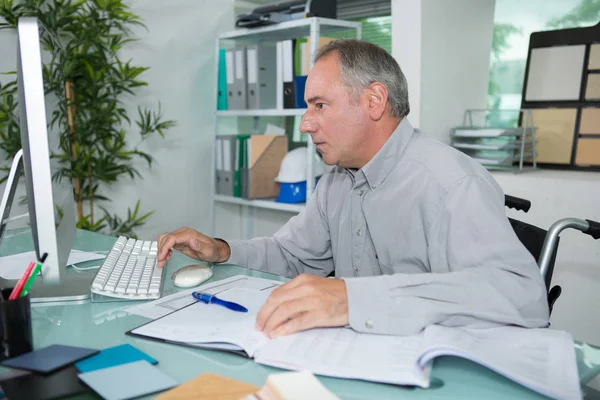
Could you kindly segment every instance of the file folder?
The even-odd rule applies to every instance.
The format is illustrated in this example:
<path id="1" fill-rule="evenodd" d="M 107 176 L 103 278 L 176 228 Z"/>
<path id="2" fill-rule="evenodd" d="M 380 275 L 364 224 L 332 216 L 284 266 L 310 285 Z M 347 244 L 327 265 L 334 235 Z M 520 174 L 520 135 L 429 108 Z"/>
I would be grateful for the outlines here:
<path id="1" fill-rule="evenodd" d="M 229 109 L 236 109 L 235 95 L 235 76 L 234 72 L 235 70 L 234 59 L 235 59 L 233 50 L 227 50 L 225 54 L 226 83 L 227 93 L 227 105 Z"/>
<path id="2" fill-rule="evenodd" d="M 295 108 L 307 108 L 307 104 L 304 99 L 305 88 L 306 84 L 307 76 L 294 76 L 295 94 Z"/>
<path id="3" fill-rule="evenodd" d="M 217 110 L 227 110 L 227 99 L 228 95 L 227 82 L 227 74 L 226 70 L 227 65 L 226 56 L 226 49 L 219 49 L 219 58 L 218 77 Z"/>
<path id="4" fill-rule="evenodd" d="M 223 195 L 228 196 L 234 196 L 235 161 L 236 159 L 235 154 L 237 139 L 237 135 L 228 135 L 222 137 L 223 145 L 223 171 L 221 183 L 221 190 Z"/>
<path id="5" fill-rule="evenodd" d="M 283 108 L 287 109 L 291 108 L 295 108 L 294 72 L 294 40 L 284 40 L 282 47 L 282 69 L 283 91 Z"/>
<path id="6" fill-rule="evenodd" d="M 234 179 L 234 196 L 239 198 L 244 197 L 243 191 L 242 174 L 242 170 L 248 167 L 247 156 L 247 141 L 250 137 L 250 135 L 237 135 L 236 146 L 236 157 Z"/>
<path id="7" fill-rule="evenodd" d="M 271 109 L 276 108 L 276 74 L 277 62 L 276 60 L 277 54 L 275 45 L 270 44 L 259 44 L 247 47 L 246 51 L 247 71 L 247 89 L 248 109 Z"/>
<path id="8" fill-rule="evenodd" d="M 235 62 L 234 60 L 235 77 L 234 82 L 235 92 L 234 96 L 235 100 L 235 109 L 239 110 L 243 110 L 247 109 L 247 96 L 246 92 L 247 86 L 246 76 L 247 76 L 246 52 L 245 48 L 239 48 L 235 50 Z"/>
<path id="9" fill-rule="evenodd" d="M 215 184 L 215 193 L 219 195 L 223 194 L 222 180 L 223 170 L 223 143 L 222 139 L 218 138 L 217 137 L 215 145 L 215 172 L 216 170 L 215 179 L 216 179 Z"/>
<path id="10" fill-rule="evenodd" d="M 277 61 L 276 68 L 276 109 L 283 109 L 283 91 L 284 93 L 283 86 L 283 42 L 279 41 L 280 42 L 276 42 L 276 57 Z"/>

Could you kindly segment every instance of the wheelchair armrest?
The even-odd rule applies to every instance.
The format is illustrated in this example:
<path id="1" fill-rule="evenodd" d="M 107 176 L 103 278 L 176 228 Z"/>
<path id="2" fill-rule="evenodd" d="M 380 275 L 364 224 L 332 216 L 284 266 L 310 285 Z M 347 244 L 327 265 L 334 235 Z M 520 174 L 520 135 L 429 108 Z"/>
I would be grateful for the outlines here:
<path id="1" fill-rule="evenodd" d="M 505 195 L 505 206 L 511 208 L 513 208 L 519 211 L 521 211 L 528 212 L 531 206 L 531 202 L 528 200 L 508 195 Z"/>

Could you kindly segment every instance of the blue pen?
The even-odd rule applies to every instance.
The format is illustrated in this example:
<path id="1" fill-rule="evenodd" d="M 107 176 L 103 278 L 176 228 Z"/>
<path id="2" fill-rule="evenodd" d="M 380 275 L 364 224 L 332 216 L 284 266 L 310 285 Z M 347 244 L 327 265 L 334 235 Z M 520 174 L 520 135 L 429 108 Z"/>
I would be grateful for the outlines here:
<path id="1" fill-rule="evenodd" d="M 220 299 L 213 295 L 205 293 L 197 292 L 193 292 L 192 295 L 197 301 L 202 302 L 208 304 L 215 304 L 223 306 L 231 310 L 239 312 L 248 312 L 248 309 L 236 303 Z"/>

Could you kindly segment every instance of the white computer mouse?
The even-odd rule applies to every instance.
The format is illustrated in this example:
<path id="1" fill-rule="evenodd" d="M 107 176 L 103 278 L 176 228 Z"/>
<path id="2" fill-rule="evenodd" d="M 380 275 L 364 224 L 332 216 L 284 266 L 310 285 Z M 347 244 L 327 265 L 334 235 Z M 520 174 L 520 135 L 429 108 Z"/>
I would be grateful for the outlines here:
<path id="1" fill-rule="evenodd" d="M 198 264 L 193 264 L 181 268 L 175 272 L 173 274 L 171 278 L 175 286 L 188 288 L 189 287 L 193 287 L 198 285 L 212 277 L 213 273 L 212 267 L 210 266 Z"/>

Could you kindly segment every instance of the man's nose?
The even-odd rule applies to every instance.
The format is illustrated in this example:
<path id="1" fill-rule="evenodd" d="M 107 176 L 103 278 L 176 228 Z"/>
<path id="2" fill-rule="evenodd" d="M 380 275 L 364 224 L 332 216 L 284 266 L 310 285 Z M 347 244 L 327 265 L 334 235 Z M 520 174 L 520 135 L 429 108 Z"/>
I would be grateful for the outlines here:
<path id="1" fill-rule="evenodd" d="M 312 119 L 309 111 L 306 111 L 302 117 L 299 127 L 300 132 L 307 134 L 311 134 L 312 133 L 316 130 L 315 125 L 316 125 L 313 121 Z"/>

